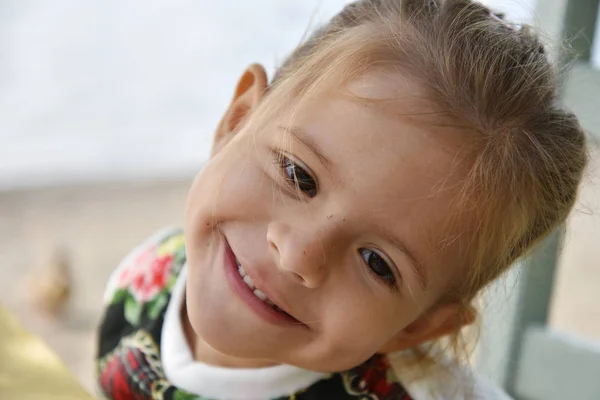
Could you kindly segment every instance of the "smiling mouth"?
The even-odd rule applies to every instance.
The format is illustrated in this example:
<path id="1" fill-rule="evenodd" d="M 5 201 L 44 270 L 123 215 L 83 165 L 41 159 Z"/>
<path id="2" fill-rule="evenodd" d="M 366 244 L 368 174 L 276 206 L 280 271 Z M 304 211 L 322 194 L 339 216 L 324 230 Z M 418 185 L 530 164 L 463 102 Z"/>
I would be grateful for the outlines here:
<path id="1" fill-rule="evenodd" d="M 250 276 L 246 274 L 245 270 L 236 257 L 237 269 L 238 273 L 244 282 L 257 298 L 277 312 L 281 313 L 295 319 L 295 318 L 283 310 L 275 304 L 260 290 L 255 286 Z"/>

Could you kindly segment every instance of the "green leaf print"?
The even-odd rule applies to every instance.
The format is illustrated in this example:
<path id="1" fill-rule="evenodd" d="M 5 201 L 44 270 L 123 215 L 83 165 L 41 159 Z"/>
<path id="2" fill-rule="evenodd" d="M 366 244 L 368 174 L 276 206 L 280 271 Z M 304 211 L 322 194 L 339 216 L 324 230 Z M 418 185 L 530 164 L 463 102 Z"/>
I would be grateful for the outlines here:
<path id="1" fill-rule="evenodd" d="M 397 382 L 398 379 L 397 376 L 392 368 L 389 368 L 386 374 L 386 378 L 388 382 Z"/>
<path id="2" fill-rule="evenodd" d="M 206 398 L 199 397 L 195 395 L 185 392 L 181 390 L 178 390 L 174 392 L 173 399 L 176 400 L 210 400 Z"/>
<path id="3" fill-rule="evenodd" d="M 166 285 L 166 289 L 168 290 L 172 288 L 175 284 L 177 280 L 177 275 L 171 275 L 168 279 Z"/>
<path id="4" fill-rule="evenodd" d="M 167 304 L 168 302 L 168 297 L 165 292 L 161 292 L 158 296 L 149 303 L 148 304 L 148 314 L 151 319 L 156 319 Z"/>
<path id="5" fill-rule="evenodd" d="M 131 325 L 135 326 L 139 324 L 141 316 L 142 308 L 136 301 L 132 295 L 129 292 L 125 300 L 124 310 L 125 318 Z"/>
<path id="6" fill-rule="evenodd" d="M 123 300 L 126 295 L 128 294 L 128 290 L 126 289 L 118 289 L 114 294 L 112 299 L 111 302 L 113 304 L 117 303 Z"/>
<path id="7" fill-rule="evenodd" d="M 186 255 L 186 251 L 185 246 L 181 246 L 181 247 L 177 249 L 174 259 L 176 264 L 183 264 L 184 260 L 185 262 Z"/>

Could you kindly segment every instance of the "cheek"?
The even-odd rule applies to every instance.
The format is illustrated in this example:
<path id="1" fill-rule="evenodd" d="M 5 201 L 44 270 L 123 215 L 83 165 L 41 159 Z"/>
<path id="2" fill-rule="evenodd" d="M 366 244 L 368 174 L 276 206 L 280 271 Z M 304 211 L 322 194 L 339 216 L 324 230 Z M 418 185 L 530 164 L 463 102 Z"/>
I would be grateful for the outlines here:
<path id="1" fill-rule="evenodd" d="M 337 306 L 327 311 L 328 315 L 337 316 L 330 320 L 324 330 L 327 338 L 324 344 L 326 350 L 325 360 L 335 360 L 335 365 L 330 365 L 330 370 L 341 370 L 351 368 L 363 362 L 382 349 L 384 345 L 394 337 L 417 316 L 416 307 L 411 307 L 407 302 L 386 304 L 373 298 L 371 294 L 360 295 L 355 291 L 353 296 L 345 296 L 343 301 L 336 302 Z"/>
<path id="2" fill-rule="evenodd" d="M 205 229 L 210 230 L 213 225 L 233 219 L 239 219 L 247 216 L 255 219 L 262 208 L 268 208 L 269 200 L 273 200 L 272 189 L 272 182 L 264 173 L 264 164 L 259 161 L 257 152 L 243 146 L 235 146 L 231 144 L 209 162 L 198 175 L 193 184 L 189 193 L 186 206 L 186 224 L 192 224 L 194 229 Z"/>
<path id="3" fill-rule="evenodd" d="M 233 142 L 210 160 L 193 182 L 186 202 L 185 225 L 188 259 L 189 265 L 199 265 L 207 252 L 215 248 L 215 238 L 221 233 L 231 233 L 233 226 L 248 228 L 259 227 L 268 220 L 273 209 L 272 204 L 277 197 L 274 191 L 274 182 L 265 174 L 265 163 L 259 159 L 259 155 L 250 145 L 234 146 Z"/>

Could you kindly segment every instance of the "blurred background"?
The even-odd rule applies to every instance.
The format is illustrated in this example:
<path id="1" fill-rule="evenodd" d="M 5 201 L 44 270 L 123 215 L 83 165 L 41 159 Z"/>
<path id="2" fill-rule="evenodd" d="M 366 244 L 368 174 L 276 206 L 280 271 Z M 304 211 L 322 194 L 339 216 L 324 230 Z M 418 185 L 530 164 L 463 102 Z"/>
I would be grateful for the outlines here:
<path id="1" fill-rule="evenodd" d="M 16 314 L 26 327 L 46 340 L 87 388 L 93 388 L 94 329 L 100 316 L 102 291 L 109 274 L 130 248 L 161 227 L 181 224 L 184 200 L 189 182 L 208 156 L 213 131 L 232 94 L 238 76 L 250 62 L 263 62 L 270 72 L 302 38 L 306 30 L 324 22 L 348 2 L 341 0 L 269 0 L 213 2 L 189 0 L 92 0 L 86 1 L 0 0 L 0 257 L 1 263 L 0 302 Z M 600 171 L 595 142 L 592 147 L 593 158 L 576 211 L 569 221 L 553 287 L 549 325 L 587 341 L 600 343 Z M 591 24 L 586 29 L 566 32 L 593 46 L 590 56 L 584 56 L 585 71 L 576 77 L 590 99 L 578 111 L 587 128 L 599 134 L 600 80 L 586 81 L 586 73 L 600 66 L 600 31 Z M 30 306 L 47 271 L 59 270 L 66 263 L 74 283 L 72 297 L 65 314 L 58 318 L 40 313 Z M 556 36 L 544 12 L 568 1 L 554 0 L 491 1 L 485 2 L 514 20 L 547 26 L 551 40 Z M 580 1 L 579 12 L 596 15 L 598 2 Z"/>

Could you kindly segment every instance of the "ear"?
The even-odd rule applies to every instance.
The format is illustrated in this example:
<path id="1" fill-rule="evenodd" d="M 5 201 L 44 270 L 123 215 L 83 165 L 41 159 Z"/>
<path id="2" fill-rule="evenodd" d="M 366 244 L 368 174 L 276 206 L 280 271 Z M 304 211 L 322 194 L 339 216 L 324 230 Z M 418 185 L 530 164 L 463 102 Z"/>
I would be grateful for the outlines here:
<path id="1" fill-rule="evenodd" d="M 219 124 L 216 131 L 211 156 L 215 154 L 227 144 L 240 129 L 245 119 L 249 116 L 251 112 L 259 103 L 263 97 L 267 87 L 267 77 L 264 67 L 258 64 L 251 64 L 244 72 L 239 80 L 232 100 L 229 106 Z"/>
<path id="2" fill-rule="evenodd" d="M 420 344 L 431 341 L 446 336 L 459 330 L 463 327 L 472 324 L 476 319 L 477 313 L 471 306 L 467 307 L 454 303 L 450 303 L 435 308 L 423 315 L 399 332 L 381 348 L 380 353 L 389 353 L 415 347 Z"/>

